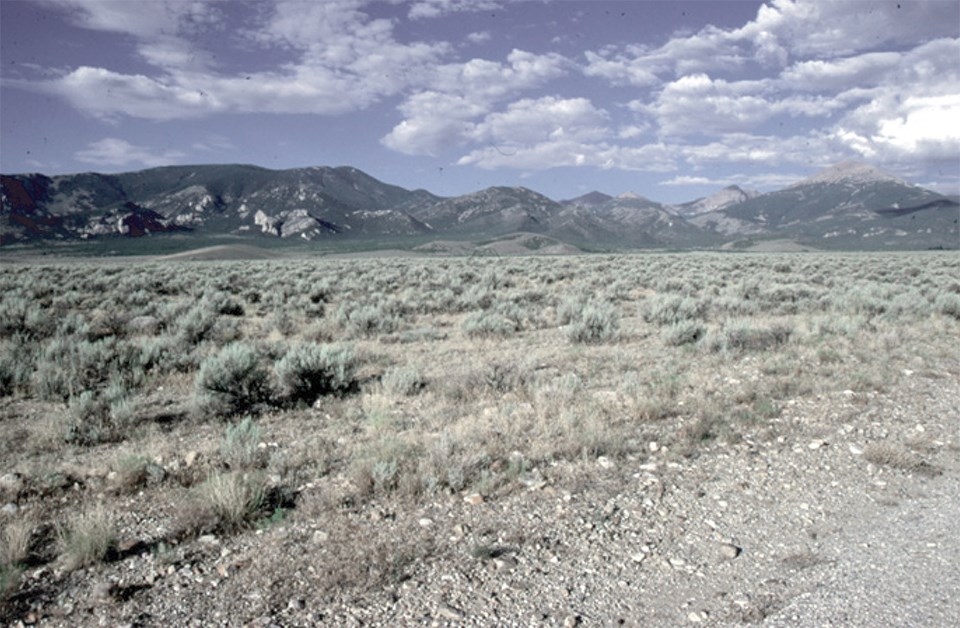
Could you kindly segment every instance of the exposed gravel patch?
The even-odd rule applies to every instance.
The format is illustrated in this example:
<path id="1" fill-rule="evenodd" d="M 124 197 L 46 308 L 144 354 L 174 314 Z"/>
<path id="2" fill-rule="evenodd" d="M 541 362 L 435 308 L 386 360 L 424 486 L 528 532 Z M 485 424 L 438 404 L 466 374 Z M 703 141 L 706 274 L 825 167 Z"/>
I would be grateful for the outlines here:
<path id="1" fill-rule="evenodd" d="M 234 537 L 209 535 L 176 546 L 156 545 L 172 524 L 162 519 L 163 504 L 130 504 L 140 514 L 125 523 L 126 555 L 98 567 L 54 576 L 59 586 L 46 585 L 57 566 L 45 566 L 25 574 L 37 584 L 17 600 L 9 625 L 294 625 L 726 625 L 758 622 L 770 625 L 953 625 L 960 622 L 959 579 L 955 566 L 960 563 L 960 383 L 954 363 L 932 377 L 909 373 L 882 393 L 839 392 L 789 403 L 776 430 L 760 429 L 734 444 L 708 441 L 688 455 L 677 454 L 679 443 L 656 443 L 648 455 L 616 460 L 602 458 L 528 470 L 498 496 L 459 495 L 419 505 L 403 498 L 331 509 L 323 505 L 328 485 L 302 486 L 297 513 L 286 521 Z M 863 450 L 873 441 L 894 444 L 925 464 L 912 468 L 879 465 L 866 461 Z M 153 497 L 153 502 L 183 498 L 174 491 Z"/>

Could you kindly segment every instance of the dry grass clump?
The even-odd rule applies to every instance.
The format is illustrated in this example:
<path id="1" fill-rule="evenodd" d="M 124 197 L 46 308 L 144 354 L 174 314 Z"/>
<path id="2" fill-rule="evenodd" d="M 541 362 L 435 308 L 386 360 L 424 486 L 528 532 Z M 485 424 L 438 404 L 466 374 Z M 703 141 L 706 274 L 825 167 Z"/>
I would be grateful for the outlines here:
<path id="1" fill-rule="evenodd" d="M 939 475 L 941 471 L 922 459 L 915 453 L 902 446 L 887 442 L 868 443 L 864 448 L 863 453 L 864 459 L 876 465 L 926 475 Z"/>
<path id="2" fill-rule="evenodd" d="M 187 536 L 198 533 L 219 532 L 236 532 L 250 525 L 261 512 L 266 500 L 267 493 L 265 479 L 262 473 L 236 472 L 214 473 L 205 481 L 192 489 L 192 495 L 184 503 L 178 515 L 178 527 L 181 535 Z"/>
<path id="3" fill-rule="evenodd" d="M 26 517 L 6 522 L 0 530 L 0 601 L 4 600 L 18 588 L 24 564 L 29 556 L 35 521 L 31 518 Z"/>
<path id="4" fill-rule="evenodd" d="M 106 494 L 120 504 L 164 491 L 183 491 L 184 498 L 170 514 L 183 537 L 208 532 L 243 534 L 284 503 L 279 486 L 327 486 L 344 500 L 328 504 L 315 518 L 346 526 L 318 551 L 330 587 L 377 587 L 403 578 L 410 563 L 429 550 L 429 534 L 416 528 L 409 539 L 388 538 L 367 545 L 367 531 L 400 524 L 349 520 L 346 509 L 406 505 L 475 492 L 489 499 L 552 480 L 569 463 L 597 468 L 599 456 L 640 458 L 660 447 L 695 457 L 718 441 L 789 434 L 790 422 L 779 419 L 780 409 L 811 394 L 887 387 L 904 368 L 919 371 L 949 354 L 960 331 L 960 262 L 953 254 L 776 255 L 700 254 L 591 255 L 545 258 L 317 259 L 189 264 L 49 264 L 0 267 L 0 392 L 5 408 L 31 420 L 0 422 L 0 439 L 26 444 L 49 467 L 18 500 L 48 499 L 47 520 L 64 519 L 77 500 L 98 489 L 99 473 L 75 477 L 59 468 L 66 453 L 101 470 L 97 455 L 111 461 Z M 93 513 L 61 526 L 61 552 L 71 565 L 92 565 L 110 554 L 110 518 Z M 867 460 L 885 467 L 923 473 L 935 471 L 908 448 L 879 443 L 866 449 Z M 17 586 L 18 558 L 3 558 L 3 587 Z M 370 545 L 377 563 L 358 561 Z M 6 527 L 5 546 L 22 545 Z M 12 470 L 16 454 L 6 452 Z"/>
<path id="5" fill-rule="evenodd" d="M 105 559 L 116 543 L 116 527 L 113 519 L 104 507 L 100 506 L 75 515 L 69 518 L 66 523 L 58 527 L 58 544 L 65 569 L 72 570 L 92 565 Z"/>

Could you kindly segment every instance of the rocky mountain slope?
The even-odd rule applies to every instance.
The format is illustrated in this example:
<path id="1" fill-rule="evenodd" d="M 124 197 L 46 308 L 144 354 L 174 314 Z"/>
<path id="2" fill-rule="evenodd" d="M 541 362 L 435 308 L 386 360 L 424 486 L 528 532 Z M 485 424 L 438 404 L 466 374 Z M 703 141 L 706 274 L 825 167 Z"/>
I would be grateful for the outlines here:
<path id="1" fill-rule="evenodd" d="M 664 205 L 630 192 L 616 197 L 595 191 L 560 203 L 523 187 L 494 187 L 449 199 L 384 183 L 353 167 L 311 167 L 276 171 L 249 165 L 174 166 L 113 175 L 93 173 L 51 176 L 32 174 L 2 176 L 1 244 L 109 236 L 136 237 L 167 232 L 303 239 L 451 235 L 462 238 L 488 238 L 516 232 L 539 233 L 581 244 L 611 246 L 668 247 L 718 246 L 735 240 L 776 238 L 793 239 L 812 246 L 843 248 L 956 248 L 960 242 L 957 230 L 958 206 L 956 200 L 910 184 L 863 164 L 845 161 L 783 190 L 762 194 L 731 186 L 705 198 L 679 205 Z"/>
<path id="2" fill-rule="evenodd" d="M 858 242 L 865 247 L 871 239 L 892 243 L 897 242 L 918 247 L 929 246 L 957 247 L 958 241 L 958 208 L 956 202 L 939 194 L 905 182 L 864 164 L 844 161 L 782 190 L 755 196 L 721 209 L 699 214 L 689 219 L 693 224 L 726 235 L 756 235 L 771 234 L 829 245 L 833 239 L 849 246 Z"/>
<path id="3" fill-rule="evenodd" d="M 735 185 L 731 185 L 707 197 L 679 205 L 671 207 L 674 212 L 686 218 L 694 217 L 703 214 L 722 210 L 746 201 L 761 194 L 755 191 L 746 191 Z"/>

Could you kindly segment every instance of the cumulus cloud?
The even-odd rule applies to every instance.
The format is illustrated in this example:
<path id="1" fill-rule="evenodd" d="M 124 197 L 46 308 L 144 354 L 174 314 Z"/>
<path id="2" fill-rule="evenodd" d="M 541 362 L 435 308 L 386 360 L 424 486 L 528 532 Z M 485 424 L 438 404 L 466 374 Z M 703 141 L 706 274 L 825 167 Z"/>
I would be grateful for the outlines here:
<path id="1" fill-rule="evenodd" d="M 695 32 L 675 33 L 659 46 L 632 43 L 581 50 L 571 57 L 529 46 L 494 58 L 460 58 L 470 46 L 406 36 L 426 26 L 404 21 L 437 19 L 468 11 L 509 10 L 510 6 L 488 0 L 419 0 L 406 4 L 406 17 L 378 18 L 384 9 L 367 0 L 276 0 L 251 12 L 231 12 L 215 1 L 44 0 L 84 28 L 128 35 L 141 63 L 136 71 L 86 65 L 31 74 L 34 79 L 4 79 L 4 85 L 42 91 L 63 98 L 76 109 L 110 122 L 129 117 L 160 121 L 197 118 L 223 113 L 289 113 L 333 116 L 396 101 L 396 117 L 381 144 L 402 154 L 438 156 L 454 149 L 456 163 L 484 168 L 539 170 L 563 165 L 663 172 L 739 163 L 815 167 L 859 155 L 881 166 L 912 160 L 953 160 L 960 154 L 960 133 L 953 131 L 960 116 L 960 41 L 957 36 L 956 2 L 867 3 L 770 0 L 741 28 L 707 26 Z M 109 137 L 76 154 L 89 163 L 157 165 L 172 156 Z M 228 32 L 246 48 L 261 48 L 267 61 L 244 73 L 223 67 L 215 60 L 208 43 Z M 492 41 L 488 31 L 466 34 L 471 44 Z M 616 88 L 588 92 L 591 82 Z M 611 93 L 622 94 L 618 103 L 599 99 Z M 202 140 L 196 150 L 214 147 Z"/>
<path id="2" fill-rule="evenodd" d="M 667 187 L 679 187 L 702 186 L 712 188 L 719 188 L 734 185 L 748 189 L 780 189 L 793 184 L 804 178 L 803 176 L 784 173 L 769 172 L 756 174 L 739 174 L 721 177 L 711 177 L 684 175 L 678 176 L 659 182 L 659 185 Z"/>
<path id="3" fill-rule="evenodd" d="M 85 28 L 131 35 L 136 39 L 138 53 L 147 62 L 161 68 L 189 68 L 195 70 L 213 65 L 212 56 L 205 53 L 196 40 L 223 29 L 224 16 L 216 3 L 191 0 L 157 0 L 149 2 L 131 2 L 124 0 L 46 0 L 48 4 L 58 7 L 75 23 Z"/>
<path id="4" fill-rule="evenodd" d="M 393 34 L 394 25 L 390 20 L 372 18 L 362 11 L 362 0 L 329 0 L 322 2 L 298 0 L 279 0 L 271 6 L 263 23 L 241 32 L 253 44 L 283 50 L 295 60 L 265 71 L 228 74 L 204 60 L 214 58 L 203 46 L 202 31 L 223 26 L 217 4 L 176 0 L 145 3 L 105 0 L 55 0 L 82 27 L 126 33 L 134 37 L 140 57 L 162 70 L 154 74 L 130 74 L 104 68 L 81 66 L 40 82 L 16 81 L 11 85 L 60 95 L 81 111 L 103 118 L 126 116 L 159 120 L 196 117 L 224 112 L 308 113 L 334 115 L 367 107 L 379 100 L 435 79 L 436 66 L 454 49 L 446 42 L 398 42 Z"/>
<path id="5" fill-rule="evenodd" d="M 507 56 L 506 63 L 477 59 L 458 64 L 448 64 L 438 67 L 429 82 L 431 89 L 412 94 L 398 107 L 405 117 L 381 141 L 391 149 L 407 154 L 435 155 L 443 150 L 457 146 L 476 134 L 477 124 L 481 117 L 493 111 L 497 104 L 511 96 L 539 86 L 564 74 L 570 62 L 558 54 L 539 55 L 516 49 Z"/>
<path id="6" fill-rule="evenodd" d="M 954 36 L 956 32 L 956 8 L 949 2 L 860 3 L 856 2 L 820 2 L 813 0 L 775 0 L 759 8 L 756 18 L 737 30 L 708 26 L 693 34 L 674 36 L 658 48 L 630 44 L 617 48 L 586 52 L 585 74 L 606 79 L 615 85 L 649 86 L 663 78 L 695 73 L 741 69 L 751 64 L 766 68 L 783 68 L 796 59 L 830 60 L 872 50 L 887 45 L 914 45 L 919 41 Z"/>
<path id="7" fill-rule="evenodd" d="M 601 139 L 608 133 L 605 127 L 607 120 L 606 112 L 597 108 L 586 98 L 563 99 L 551 96 L 535 99 L 523 99 L 510 104 L 504 111 L 491 113 L 480 123 L 475 126 L 470 138 L 480 142 L 515 145 L 522 144 L 533 144 L 553 139 L 588 142 Z"/>
<path id="8" fill-rule="evenodd" d="M 455 12 L 496 10 L 502 6 L 500 2 L 492 0 L 418 0 L 412 3 L 408 13 L 410 19 L 434 18 Z"/>
<path id="9" fill-rule="evenodd" d="M 185 154 L 179 151 L 171 150 L 157 152 L 147 147 L 134 145 L 123 139 L 108 137 L 89 144 L 87 148 L 76 152 L 74 156 L 78 161 L 91 164 L 99 168 L 126 168 L 132 166 L 154 167 L 173 164 L 184 158 Z"/>

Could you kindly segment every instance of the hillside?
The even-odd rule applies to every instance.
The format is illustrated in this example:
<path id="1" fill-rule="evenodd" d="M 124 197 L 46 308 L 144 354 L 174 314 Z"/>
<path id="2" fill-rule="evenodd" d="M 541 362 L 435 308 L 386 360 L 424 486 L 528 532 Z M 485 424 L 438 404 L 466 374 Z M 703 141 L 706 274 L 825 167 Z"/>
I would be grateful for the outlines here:
<path id="1" fill-rule="evenodd" d="M 560 203 L 527 188 L 497 186 L 455 197 L 443 198 L 421 189 L 410 190 L 383 182 L 351 166 L 274 170 L 248 165 L 171 166 L 118 174 L 87 173 L 50 176 L 39 174 L 3 175 L 0 244 L 140 237 L 169 233 L 206 238 L 222 236 L 311 240 L 351 240 L 425 238 L 487 239 L 519 232 L 538 233 L 586 247 L 667 248 L 716 247 L 745 240 L 785 239 L 816 248 L 956 248 L 960 242 L 957 229 L 958 207 L 956 200 L 908 183 L 864 164 L 844 161 L 782 190 L 761 194 L 730 186 L 702 199 L 678 205 L 666 205 L 630 192 L 615 197 L 596 191 Z"/>

